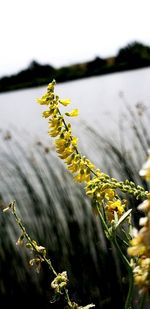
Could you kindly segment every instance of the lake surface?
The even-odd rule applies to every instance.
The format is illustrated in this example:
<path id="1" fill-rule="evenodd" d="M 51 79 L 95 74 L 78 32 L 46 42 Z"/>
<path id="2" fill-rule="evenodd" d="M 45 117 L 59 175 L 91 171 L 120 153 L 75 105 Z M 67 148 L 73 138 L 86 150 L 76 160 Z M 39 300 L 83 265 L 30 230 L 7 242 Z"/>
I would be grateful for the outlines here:
<path id="1" fill-rule="evenodd" d="M 62 98 L 70 98 L 72 102 L 72 106 L 67 107 L 67 109 L 79 108 L 80 112 L 80 116 L 72 120 L 75 128 L 75 131 L 80 132 L 80 124 L 84 121 L 101 132 L 105 131 L 108 134 L 117 131 L 117 127 L 120 119 L 120 116 L 125 110 L 123 95 L 130 106 L 134 107 L 138 103 L 144 103 L 149 109 L 150 103 L 150 68 L 146 68 L 127 72 L 117 73 L 74 81 L 58 84 L 56 87 L 56 93 Z M 0 129 L 10 130 L 15 128 L 20 131 L 23 129 L 32 134 L 45 135 L 47 131 L 47 121 L 40 116 L 43 109 L 40 105 L 36 103 L 36 98 L 40 97 L 46 90 L 46 86 L 44 87 L 38 87 L 30 89 L 16 91 L 0 94 Z"/>

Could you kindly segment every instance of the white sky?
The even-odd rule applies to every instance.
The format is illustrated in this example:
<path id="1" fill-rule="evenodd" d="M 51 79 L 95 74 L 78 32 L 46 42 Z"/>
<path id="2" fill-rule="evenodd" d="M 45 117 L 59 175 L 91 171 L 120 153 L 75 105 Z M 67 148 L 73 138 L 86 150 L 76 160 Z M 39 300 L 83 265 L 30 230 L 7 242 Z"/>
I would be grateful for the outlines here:
<path id="1" fill-rule="evenodd" d="M 48 63 L 57 67 L 64 65 L 90 60 L 97 56 L 104 57 L 115 55 L 119 49 L 128 43 L 135 40 L 141 41 L 142 43 L 150 45 L 150 0 L 55 0 L 0 0 L 0 76 L 11 74 L 27 67 L 32 60 L 36 60 L 43 64 Z"/>

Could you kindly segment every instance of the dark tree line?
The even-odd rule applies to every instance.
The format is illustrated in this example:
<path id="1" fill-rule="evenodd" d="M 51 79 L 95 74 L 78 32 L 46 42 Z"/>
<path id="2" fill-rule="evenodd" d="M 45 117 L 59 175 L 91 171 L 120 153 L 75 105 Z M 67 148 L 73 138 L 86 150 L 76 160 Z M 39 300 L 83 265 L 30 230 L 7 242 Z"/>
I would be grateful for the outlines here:
<path id="1" fill-rule="evenodd" d="M 14 75 L 2 77 L 0 80 L 0 92 L 17 89 L 39 86 L 47 84 L 51 80 L 55 78 L 58 82 L 63 82 L 82 78 L 92 76 L 105 74 L 119 71 L 130 70 L 150 66 L 150 47 L 138 42 L 133 42 L 124 47 L 120 49 L 117 55 L 113 57 L 103 59 L 97 56 L 94 60 L 82 63 L 62 67 L 57 69 L 52 66 L 48 64 L 43 65 L 38 63 L 37 61 L 32 61 L 29 66 L 25 69 Z"/>

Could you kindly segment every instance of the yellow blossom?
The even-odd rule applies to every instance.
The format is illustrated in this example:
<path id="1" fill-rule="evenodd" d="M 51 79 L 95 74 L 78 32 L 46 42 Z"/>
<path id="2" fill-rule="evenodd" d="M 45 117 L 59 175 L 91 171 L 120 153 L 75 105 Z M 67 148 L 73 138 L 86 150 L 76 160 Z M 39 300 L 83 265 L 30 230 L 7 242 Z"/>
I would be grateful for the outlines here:
<path id="1" fill-rule="evenodd" d="M 134 279 L 135 283 L 139 288 L 140 293 L 144 293 L 148 291 L 150 291 L 150 257 L 146 257 L 144 256 L 138 259 L 137 266 L 135 267 L 133 271 Z"/>
<path id="2" fill-rule="evenodd" d="M 50 117 L 51 113 L 51 111 L 49 109 L 48 111 L 44 111 L 42 114 L 43 117 L 46 118 Z"/>
<path id="3" fill-rule="evenodd" d="M 47 93 L 45 94 L 40 98 L 37 99 L 37 102 L 41 105 L 49 105 L 50 101 L 49 97 L 48 97 Z"/>
<path id="4" fill-rule="evenodd" d="M 121 200 L 117 199 L 117 200 L 110 201 L 109 200 L 105 206 L 106 213 L 107 219 L 111 222 L 114 218 L 114 212 L 116 212 L 118 216 L 119 219 L 121 217 L 123 213 L 125 208 L 125 204 L 122 204 Z"/>
<path id="5" fill-rule="evenodd" d="M 148 152 L 148 159 L 147 160 L 143 165 L 139 173 L 139 175 L 143 177 L 147 180 L 150 181 L 150 149 Z"/>
<path id="6" fill-rule="evenodd" d="M 71 100 L 69 99 L 62 99 L 58 101 L 63 105 L 66 106 L 70 104 L 71 104 Z"/>
<path id="7" fill-rule="evenodd" d="M 79 115 L 79 110 L 77 109 L 75 109 L 70 112 L 66 112 L 65 115 L 71 117 L 75 117 Z"/>
<path id="8" fill-rule="evenodd" d="M 135 265 L 133 271 L 134 279 L 135 283 L 139 288 L 140 293 L 145 293 L 146 291 L 150 291 L 150 201 L 149 196 L 148 194 L 148 199 L 138 206 L 138 209 L 144 212 L 147 216 L 140 218 L 139 223 L 139 224 L 141 228 L 137 232 L 135 236 L 130 242 L 130 246 L 128 249 L 128 254 L 133 257 L 138 258 L 135 263 Z"/>
<path id="9" fill-rule="evenodd" d="M 139 256 L 143 255 L 146 251 L 146 247 L 143 242 L 143 235 L 141 235 L 138 233 L 136 237 L 131 240 L 130 245 L 131 245 L 128 249 L 128 254 L 131 256 Z"/>

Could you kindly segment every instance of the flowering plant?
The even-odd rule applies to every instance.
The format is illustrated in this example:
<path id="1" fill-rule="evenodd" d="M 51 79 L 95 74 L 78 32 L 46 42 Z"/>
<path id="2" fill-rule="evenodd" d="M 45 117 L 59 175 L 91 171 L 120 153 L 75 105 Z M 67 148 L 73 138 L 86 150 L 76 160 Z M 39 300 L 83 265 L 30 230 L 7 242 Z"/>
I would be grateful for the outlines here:
<path id="1" fill-rule="evenodd" d="M 70 123 L 66 121 L 66 117 L 73 117 L 78 116 L 79 112 L 76 108 L 69 112 L 61 113 L 61 106 L 68 106 L 72 102 L 68 99 L 61 99 L 55 93 L 55 81 L 53 81 L 47 86 L 47 91 L 38 101 L 39 104 L 47 106 L 47 110 L 43 112 L 43 117 L 48 119 L 49 127 L 48 134 L 55 139 L 55 145 L 59 158 L 63 160 L 66 165 L 67 169 L 73 176 L 75 182 L 84 183 L 86 195 L 91 198 L 94 211 L 100 217 L 103 229 L 106 236 L 113 245 L 124 263 L 128 273 L 129 289 L 123 309 L 128 309 L 132 308 L 133 294 L 134 283 L 138 288 L 139 292 L 139 299 L 138 308 L 143 308 L 146 297 L 150 290 L 150 193 L 140 186 L 128 180 L 123 182 L 109 176 L 101 170 L 96 168 L 94 164 L 86 157 L 81 154 L 78 148 L 78 139 L 72 133 L 72 128 Z M 38 272 L 42 262 L 46 262 L 54 275 L 54 279 L 51 284 L 51 287 L 54 291 L 56 298 L 62 295 L 64 295 L 68 308 L 82 308 L 87 309 L 95 306 L 92 304 L 85 306 L 80 306 L 71 300 L 69 295 L 67 286 L 68 282 L 67 272 L 57 273 L 47 255 L 45 247 L 38 245 L 36 241 L 31 239 L 26 230 L 21 220 L 17 215 L 14 202 L 4 210 L 10 209 L 15 217 L 17 223 L 21 230 L 21 235 L 16 243 L 19 245 L 23 244 L 34 253 L 34 257 L 30 261 L 30 265 L 35 267 Z M 122 193 L 133 195 L 137 199 L 145 200 L 138 207 L 139 211 L 144 212 L 145 216 L 141 218 L 139 223 L 140 229 L 136 230 L 133 226 L 132 221 L 132 209 L 128 209 L 128 200 L 122 198 Z M 150 181 L 150 153 L 147 161 L 143 166 L 139 175 Z"/>

